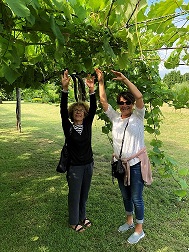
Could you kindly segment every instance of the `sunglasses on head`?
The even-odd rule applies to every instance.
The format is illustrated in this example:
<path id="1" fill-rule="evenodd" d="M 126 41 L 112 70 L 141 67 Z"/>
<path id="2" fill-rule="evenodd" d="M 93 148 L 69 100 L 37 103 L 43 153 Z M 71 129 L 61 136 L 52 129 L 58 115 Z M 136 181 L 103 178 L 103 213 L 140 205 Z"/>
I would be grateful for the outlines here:
<path id="1" fill-rule="evenodd" d="M 126 104 L 127 105 L 131 105 L 131 101 L 124 101 L 126 102 L 122 101 L 117 102 L 118 105 L 122 105 Z"/>

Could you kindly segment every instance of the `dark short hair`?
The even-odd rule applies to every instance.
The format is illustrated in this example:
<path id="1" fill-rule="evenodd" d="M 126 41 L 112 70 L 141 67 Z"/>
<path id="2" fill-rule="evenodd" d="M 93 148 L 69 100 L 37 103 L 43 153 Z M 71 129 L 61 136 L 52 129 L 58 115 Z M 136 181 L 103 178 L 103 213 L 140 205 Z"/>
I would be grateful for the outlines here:
<path id="1" fill-rule="evenodd" d="M 89 110 L 89 105 L 87 103 L 80 101 L 81 102 L 76 102 L 70 105 L 68 109 L 68 114 L 71 121 L 74 122 L 73 115 L 73 114 L 75 107 L 80 106 L 84 108 L 84 116 L 86 116 L 88 114 Z"/>
<path id="2" fill-rule="evenodd" d="M 122 97 L 126 100 L 131 102 L 133 105 L 135 101 L 134 95 L 129 91 L 124 91 L 120 93 L 119 93 L 117 97 L 117 103 L 119 103 L 121 97 Z"/>

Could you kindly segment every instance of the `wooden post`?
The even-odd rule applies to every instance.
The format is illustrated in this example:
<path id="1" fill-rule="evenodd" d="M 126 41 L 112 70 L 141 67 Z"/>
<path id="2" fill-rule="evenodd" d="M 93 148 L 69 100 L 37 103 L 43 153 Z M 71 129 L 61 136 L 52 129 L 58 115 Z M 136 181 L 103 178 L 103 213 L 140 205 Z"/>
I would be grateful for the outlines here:
<path id="1" fill-rule="evenodd" d="M 20 88 L 16 88 L 16 112 L 17 126 L 17 130 L 19 130 L 21 134 L 21 95 Z"/>

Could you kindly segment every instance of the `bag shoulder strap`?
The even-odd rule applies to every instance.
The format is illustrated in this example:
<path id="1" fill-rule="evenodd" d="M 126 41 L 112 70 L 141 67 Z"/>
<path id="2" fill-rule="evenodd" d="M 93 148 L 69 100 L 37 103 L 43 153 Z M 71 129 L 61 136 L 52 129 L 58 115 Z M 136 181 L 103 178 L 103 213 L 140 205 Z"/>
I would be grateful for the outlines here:
<path id="1" fill-rule="evenodd" d="M 72 124 L 69 130 L 69 136 L 72 134 L 73 126 Z M 67 139 L 65 137 L 65 145 L 67 145 Z"/>
<path id="2" fill-rule="evenodd" d="M 122 150 L 125 136 L 126 129 L 128 125 L 129 121 L 129 119 L 125 127 L 123 135 L 122 143 L 119 156 L 119 159 L 121 159 L 122 154 Z"/>

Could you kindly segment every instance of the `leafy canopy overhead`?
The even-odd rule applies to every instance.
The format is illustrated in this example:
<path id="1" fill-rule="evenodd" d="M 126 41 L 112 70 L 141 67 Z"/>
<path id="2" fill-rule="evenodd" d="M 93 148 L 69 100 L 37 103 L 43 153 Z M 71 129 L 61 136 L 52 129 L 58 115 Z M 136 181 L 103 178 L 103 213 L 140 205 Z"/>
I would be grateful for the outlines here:
<path id="1" fill-rule="evenodd" d="M 171 47 L 173 46 L 181 48 L 173 51 L 165 65 L 172 68 L 178 65 L 181 58 L 187 65 L 189 62 L 189 57 L 187 52 L 188 40 L 188 25 L 178 28 L 173 21 L 174 17 L 179 16 L 184 17 L 188 21 L 188 14 L 189 4 L 185 4 L 182 0 L 175 1 L 169 0 L 159 2 L 148 6 L 146 0 L 97 0 L 19 0 L 15 1 L 9 0 L 0 0 L 0 48 L 1 62 L 0 69 L 1 85 L 11 84 L 13 86 L 27 87 L 38 84 L 51 78 L 64 67 L 68 67 L 71 71 L 75 71 L 79 72 L 83 71 L 92 72 L 95 66 L 99 66 L 105 70 L 113 67 L 121 69 L 126 69 L 131 62 L 139 60 L 150 62 L 151 66 L 157 69 L 160 60 L 156 50 L 163 47 Z"/>

